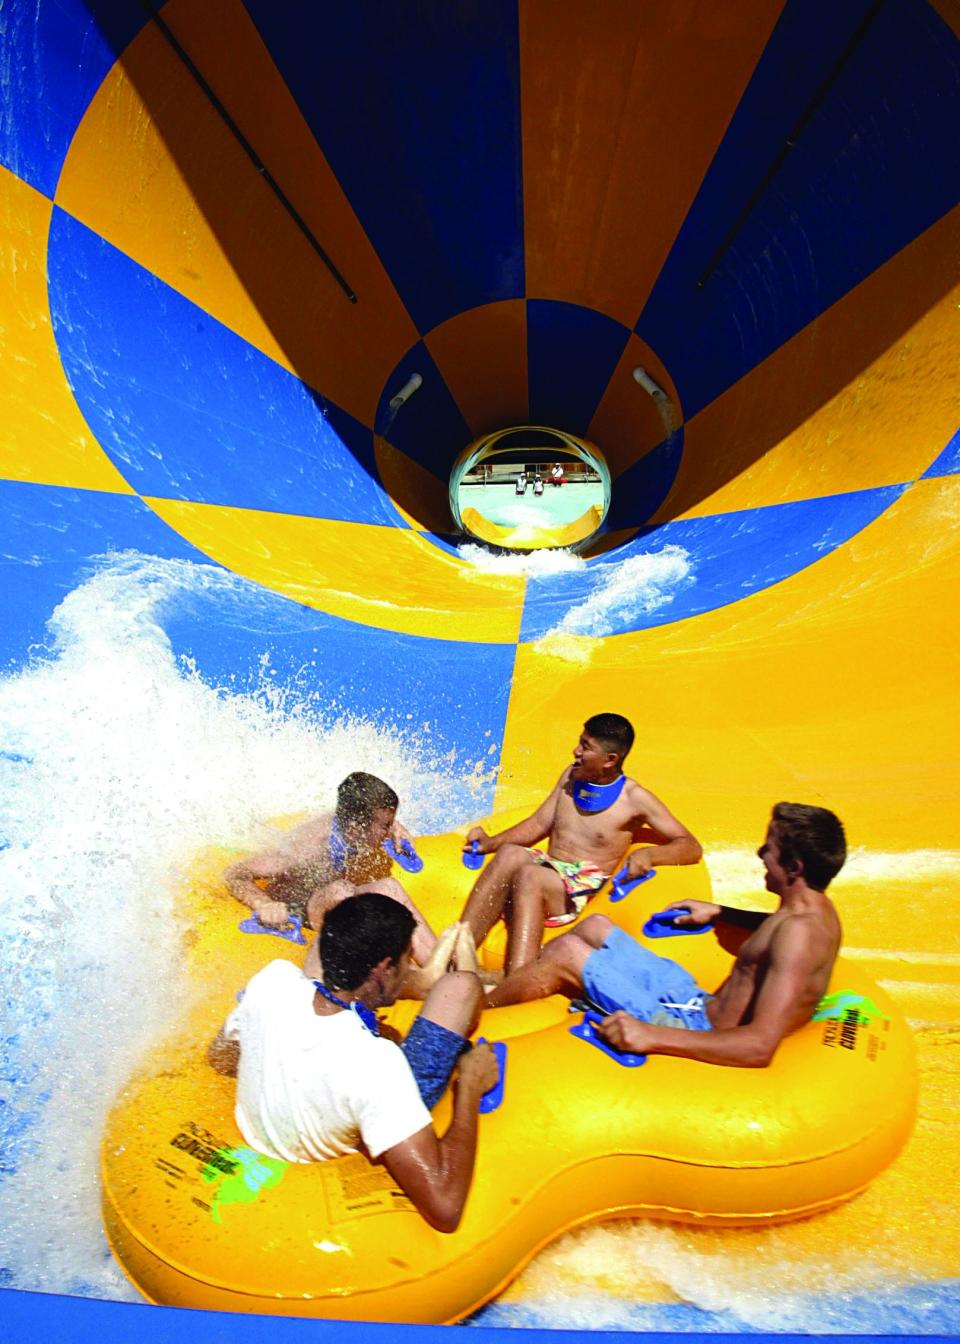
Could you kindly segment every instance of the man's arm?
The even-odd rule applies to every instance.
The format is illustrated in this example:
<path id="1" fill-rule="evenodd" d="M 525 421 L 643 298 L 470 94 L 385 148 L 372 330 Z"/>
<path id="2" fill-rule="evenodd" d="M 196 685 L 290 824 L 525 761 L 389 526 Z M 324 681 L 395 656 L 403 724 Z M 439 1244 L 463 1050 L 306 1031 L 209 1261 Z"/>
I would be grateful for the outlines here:
<path id="1" fill-rule="evenodd" d="M 281 927 L 288 922 L 288 910 L 285 902 L 272 900 L 258 884 L 291 878 L 298 868 L 310 864 L 319 871 L 319 882 L 328 881 L 335 875 L 328 853 L 329 822 L 326 817 L 296 827 L 286 839 L 282 847 L 264 852 L 239 861 L 225 871 L 223 880 L 230 894 L 256 912 L 263 923 L 271 927 Z M 329 865 L 329 876 L 325 876 L 322 869 Z"/>
<path id="2" fill-rule="evenodd" d="M 628 864 L 629 876 L 635 877 L 657 866 L 674 865 L 686 865 L 698 862 L 702 856 L 702 847 L 693 835 L 669 810 L 656 796 L 638 786 L 639 795 L 637 818 L 641 825 L 651 828 L 660 839 L 658 844 L 637 850 L 631 855 Z"/>
<path id="3" fill-rule="evenodd" d="M 258 883 L 262 881 L 272 881 L 287 875 L 291 867 L 290 855 L 278 850 L 265 852 L 236 862 L 225 871 L 223 879 L 230 894 L 253 910 L 272 904 L 283 904 L 271 901 Z"/>
<path id="4" fill-rule="evenodd" d="M 746 910 L 698 900 L 682 900 L 669 907 L 670 910 L 686 911 L 686 914 L 681 913 L 674 919 L 677 927 L 690 928 L 703 927 L 707 925 L 728 924 L 751 932 L 756 930 L 769 916 L 769 912 Z"/>
<path id="5" fill-rule="evenodd" d="M 455 1086 L 453 1119 L 444 1136 L 439 1139 L 430 1125 L 382 1153 L 382 1160 L 390 1174 L 428 1223 L 439 1231 L 447 1233 L 455 1231 L 460 1222 L 473 1174 L 476 1150 L 479 1099 L 497 1080 L 497 1061 L 488 1045 L 475 1046 L 461 1061 Z"/>
<path id="6" fill-rule="evenodd" d="M 639 1053 L 668 1055 L 719 1065 L 760 1068 L 768 1066 L 782 1039 L 804 1023 L 804 1006 L 809 994 L 810 978 L 819 958 L 809 930 L 802 921 L 788 920 L 778 929 L 771 943 L 769 965 L 749 1023 L 730 1028 L 700 1031 L 654 1026 L 640 1022 L 621 1010 L 604 1020 L 597 1030 L 615 1048 Z"/>
<path id="7" fill-rule="evenodd" d="M 510 843 L 531 847 L 548 836 L 551 831 L 561 790 L 570 771 L 565 771 L 552 792 L 531 816 L 493 836 L 489 836 L 480 826 L 471 828 L 463 848 L 468 849 L 474 840 L 479 841 L 479 852 L 485 854 L 494 853 L 504 845 Z"/>

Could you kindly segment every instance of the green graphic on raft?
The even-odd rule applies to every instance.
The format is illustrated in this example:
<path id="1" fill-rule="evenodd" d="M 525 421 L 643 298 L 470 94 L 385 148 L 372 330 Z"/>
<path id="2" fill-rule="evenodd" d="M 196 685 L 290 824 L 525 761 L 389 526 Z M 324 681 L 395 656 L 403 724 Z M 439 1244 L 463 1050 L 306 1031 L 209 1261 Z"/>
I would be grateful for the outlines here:
<path id="1" fill-rule="evenodd" d="M 211 1202 L 211 1214 L 215 1222 L 222 1223 L 220 1207 L 234 1203 L 249 1203 L 257 1199 L 261 1191 L 278 1185 L 284 1174 L 286 1163 L 265 1156 L 249 1148 L 220 1148 L 209 1164 L 202 1169 L 201 1175 L 206 1182 L 221 1181 L 214 1193 Z M 218 1163 L 217 1158 L 237 1167 L 231 1174 L 227 1174 Z"/>
<path id="2" fill-rule="evenodd" d="M 855 1010 L 858 1015 L 859 1024 L 868 1025 L 876 1018 L 889 1021 L 889 1016 L 882 1012 L 871 998 L 846 991 L 836 991 L 821 998 L 811 1020 L 815 1022 L 830 1019 L 840 1019 L 846 1012 Z"/>

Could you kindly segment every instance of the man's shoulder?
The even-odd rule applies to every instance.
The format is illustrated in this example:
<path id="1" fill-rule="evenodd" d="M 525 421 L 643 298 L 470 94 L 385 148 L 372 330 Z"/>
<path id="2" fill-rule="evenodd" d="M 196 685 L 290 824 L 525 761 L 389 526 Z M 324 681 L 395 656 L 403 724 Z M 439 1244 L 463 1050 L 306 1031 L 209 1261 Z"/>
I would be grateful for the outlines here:
<path id="1" fill-rule="evenodd" d="M 651 804 L 657 801 L 656 796 L 647 788 L 631 777 L 627 775 L 623 795 L 624 801 L 634 815 L 645 815 L 649 809 Z"/>
<path id="2" fill-rule="evenodd" d="M 244 995 L 252 993 L 255 995 L 267 993 L 273 994 L 294 991 L 300 987 L 311 983 L 300 968 L 292 962 L 279 958 L 273 960 L 260 969 L 249 981 Z"/>
<path id="3" fill-rule="evenodd" d="M 766 929 L 768 946 L 789 955 L 820 955 L 826 946 L 831 946 L 835 954 L 840 945 L 842 930 L 838 913 L 829 898 L 824 897 L 822 901 L 813 906 L 796 910 L 782 908 L 771 915 L 758 932 Z"/>
<path id="4" fill-rule="evenodd" d="M 326 842 L 332 828 L 333 812 L 324 812 L 311 817 L 301 823 L 290 833 L 290 837 L 293 842 L 300 845 L 307 845 Z"/>

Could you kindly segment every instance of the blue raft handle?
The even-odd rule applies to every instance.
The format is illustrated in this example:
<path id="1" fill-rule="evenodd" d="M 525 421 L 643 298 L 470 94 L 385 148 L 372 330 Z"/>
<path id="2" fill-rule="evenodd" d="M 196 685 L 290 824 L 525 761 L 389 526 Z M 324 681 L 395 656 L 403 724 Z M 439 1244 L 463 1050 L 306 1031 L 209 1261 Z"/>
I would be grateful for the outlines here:
<path id="1" fill-rule="evenodd" d="M 651 915 L 643 927 L 643 934 L 651 939 L 687 935 L 695 935 L 710 932 L 711 924 L 693 927 L 687 927 L 677 926 L 674 921 L 679 916 L 690 912 L 683 907 L 657 912 Z"/>
<path id="2" fill-rule="evenodd" d="M 418 873 L 424 868 L 424 861 L 417 853 L 411 841 L 404 839 L 398 847 L 389 836 L 383 843 L 383 848 L 387 855 L 406 871 L 412 874 Z"/>
<path id="3" fill-rule="evenodd" d="M 483 867 L 485 856 L 479 852 L 479 841 L 475 840 L 471 842 L 471 849 L 463 851 L 462 856 L 463 865 L 469 869 L 474 870 L 478 870 Z"/>
<path id="4" fill-rule="evenodd" d="M 596 1026 L 604 1019 L 597 1013 L 587 1010 L 581 1022 L 569 1028 L 571 1034 L 605 1053 L 621 1066 L 633 1068 L 646 1064 L 647 1056 L 627 1051 L 618 1051 L 608 1042 L 596 1034 Z"/>
<path id="5" fill-rule="evenodd" d="M 631 893 L 636 886 L 651 879 L 656 876 L 656 869 L 651 869 L 637 877 L 632 879 L 627 878 L 628 868 L 626 864 L 612 879 L 609 900 L 613 903 L 619 902 Z"/>
<path id="6" fill-rule="evenodd" d="M 263 924 L 258 915 L 255 913 L 239 924 L 239 929 L 245 933 L 254 934 L 266 934 L 276 936 L 303 945 L 307 941 L 302 932 L 302 921 L 299 916 L 291 915 L 288 920 L 293 927 L 286 929 L 272 928 Z"/>
<path id="7" fill-rule="evenodd" d="M 507 1046 L 505 1042 L 487 1042 L 482 1036 L 477 1043 L 490 1045 L 495 1057 L 498 1068 L 498 1079 L 491 1089 L 482 1095 L 478 1107 L 478 1113 L 486 1114 L 498 1109 L 503 1100 L 504 1093 Z"/>

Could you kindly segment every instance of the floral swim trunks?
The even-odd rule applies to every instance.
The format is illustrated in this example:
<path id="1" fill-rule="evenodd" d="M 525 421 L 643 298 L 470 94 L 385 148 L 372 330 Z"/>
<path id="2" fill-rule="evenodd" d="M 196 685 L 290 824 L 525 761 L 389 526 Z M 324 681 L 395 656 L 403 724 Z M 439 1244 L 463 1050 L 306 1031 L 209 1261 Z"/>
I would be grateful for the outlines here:
<path id="1" fill-rule="evenodd" d="M 583 910 L 590 896 L 598 891 L 607 880 L 608 875 L 593 863 L 586 861 L 563 861 L 535 848 L 525 847 L 527 852 L 541 866 L 547 867 L 558 873 L 563 882 L 567 901 L 567 911 L 563 914 L 551 917 L 543 921 L 546 928 L 558 927 L 573 922 Z"/>

